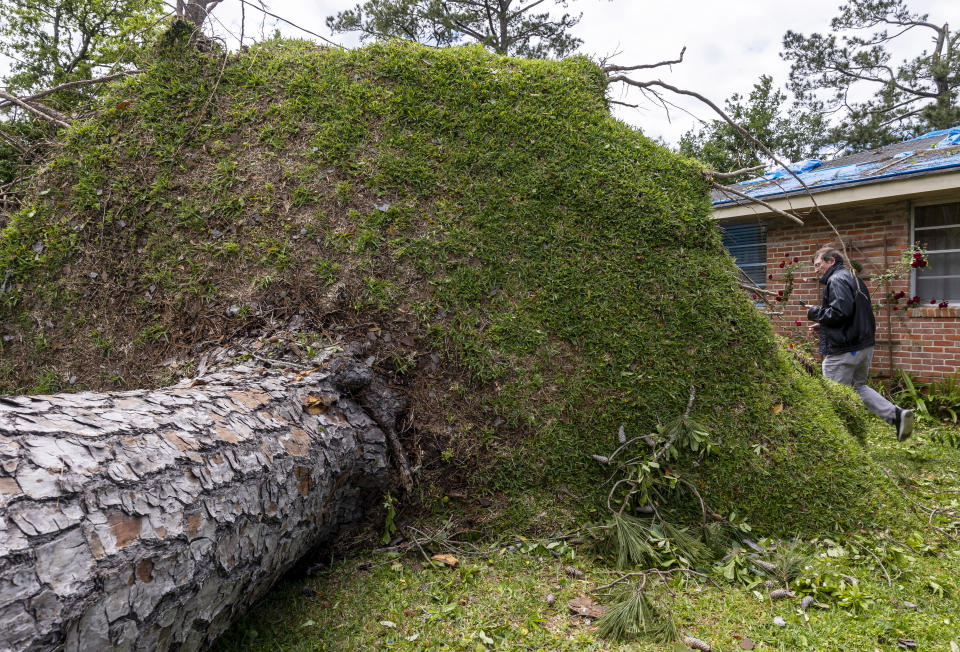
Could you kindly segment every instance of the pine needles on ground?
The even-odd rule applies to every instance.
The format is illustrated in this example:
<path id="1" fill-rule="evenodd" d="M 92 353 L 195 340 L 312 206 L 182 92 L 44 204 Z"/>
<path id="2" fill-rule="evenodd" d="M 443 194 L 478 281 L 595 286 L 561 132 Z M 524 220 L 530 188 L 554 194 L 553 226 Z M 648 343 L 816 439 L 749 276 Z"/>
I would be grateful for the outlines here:
<path id="1" fill-rule="evenodd" d="M 619 602 L 611 606 L 597 622 L 597 631 L 602 637 L 624 640 L 637 635 L 647 635 L 664 642 L 679 640 L 679 633 L 670 612 L 660 613 L 642 590 L 637 590 Z"/>
<path id="2" fill-rule="evenodd" d="M 614 541 L 617 553 L 617 566 L 622 569 L 631 566 L 647 564 L 656 565 L 661 560 L 651 541 L 653 535 L 649 525 L 639 519 L 630 516 L 614 513 Z"/>

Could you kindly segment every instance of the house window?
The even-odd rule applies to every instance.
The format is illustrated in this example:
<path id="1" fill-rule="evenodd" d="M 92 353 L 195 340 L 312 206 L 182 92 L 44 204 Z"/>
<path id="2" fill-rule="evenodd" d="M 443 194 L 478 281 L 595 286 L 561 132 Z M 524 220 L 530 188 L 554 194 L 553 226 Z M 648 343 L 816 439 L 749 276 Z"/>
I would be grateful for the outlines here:
<path id="1" fill-rule="evenodd" d="M 767 256 L 766 235 L 766 226 L 762 224 L 747 224 L 743 225 L 726 225 L 721 228 L 723 245 L 734 258 L 737 265 L 754 286 L 762 288 L 766 286 L 766 260 Z"/>
<path id="2" fill-rule="evenodd" d="M 954 202 L 931 205 L 914 206 L 913 240 L 926 249 L 929 267 L 915 270 L 914 279 L 914 292 L 924 303 L 934 300 L 960 301 L 960 202 Z"/>

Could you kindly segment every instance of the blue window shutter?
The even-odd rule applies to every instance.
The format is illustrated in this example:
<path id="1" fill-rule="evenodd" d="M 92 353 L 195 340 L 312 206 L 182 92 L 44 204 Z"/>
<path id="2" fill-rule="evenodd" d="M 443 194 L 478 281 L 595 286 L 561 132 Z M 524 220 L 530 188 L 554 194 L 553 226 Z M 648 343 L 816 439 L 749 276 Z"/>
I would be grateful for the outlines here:
<path id="1" fill-rule="evenodd" d="M 737 265 L 755 286 L 765 288 L 767 277 L 766 267 L 767 249 L 767 233 L 765 224 L 747 224 L 743 225 L 726 225 L 721 227 L 723 245 L 734 258 Z"/>

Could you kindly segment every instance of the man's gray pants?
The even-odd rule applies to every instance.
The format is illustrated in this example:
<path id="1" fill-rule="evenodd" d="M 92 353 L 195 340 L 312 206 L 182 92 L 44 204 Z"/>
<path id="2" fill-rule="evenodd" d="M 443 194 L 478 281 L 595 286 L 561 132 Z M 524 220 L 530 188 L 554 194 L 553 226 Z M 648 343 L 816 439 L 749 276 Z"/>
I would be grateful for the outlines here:
<path id="1" fill-rule="evenodd" d="M 853 353 L 832 354 L 824 357 L 822 363 L 823 375 L 832 380 L 853 387 L 869 411 L 883 419 L 888 423 L 893 424 L 895 420 L 896 406 L 867 385 L 870 366 L 874 352 L 874 347 L 870 347 Z"/>

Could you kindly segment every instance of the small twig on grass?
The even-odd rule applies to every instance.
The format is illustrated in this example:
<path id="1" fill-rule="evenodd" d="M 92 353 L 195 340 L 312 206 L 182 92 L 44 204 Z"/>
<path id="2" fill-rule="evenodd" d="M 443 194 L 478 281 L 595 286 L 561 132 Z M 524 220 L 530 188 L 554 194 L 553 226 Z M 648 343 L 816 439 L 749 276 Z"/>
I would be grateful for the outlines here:
<path id="1" fill-rule="evenodd" d="M 633 577 L 643 577 L 645 582 L 646 576 L 651 573 L 656 574 L 662 582 L 667 583 L 662 576 L 677 573 L 682 573 L 698 577 L 713 584 L 717 589 L 721 588 L 714 579 L 705 574 L 693 570 L 689 568 L 674 568 L 665 570 L 657 569 L 649 569 L 642 571 L 636 571 L 623 574 L 613 581 L 605 585 L 590 590 L 589 593 L 597 593 L 601 591 L 606 590 L 624 581 Z"/>
<path id="2" fill-rule="evenodd" d="M 852 542 L 861 549 L 865 551 L 873 557 L 883 572 L 886 577 L 888 584 L 888 586 L 892 588 L 892 579 L 881 560 L 870 550 L 865 546 L 861 544 L 854 539 L 852 539 Z"/>
<path id="3" fill-rule="evenodd" d="M 925 506 L 914 500 L 894 479 L 888 470 L 880 465 L 881 470 L 902 495 L 915 510 L 928 514 L 928 525 L 942 535 L 953 541 L 959 540 L 945 528 L 937 526 L 932 523 L 933 519 L 938 513 L 955 514 L 952 510 L 942 510 Z"/>
<path id="4" fill-rule="evenodd" d="M 411 540 L 414 542 L 429 565 L 433 566 L 433 562 L 427 554 L 416 537 Z"/>

